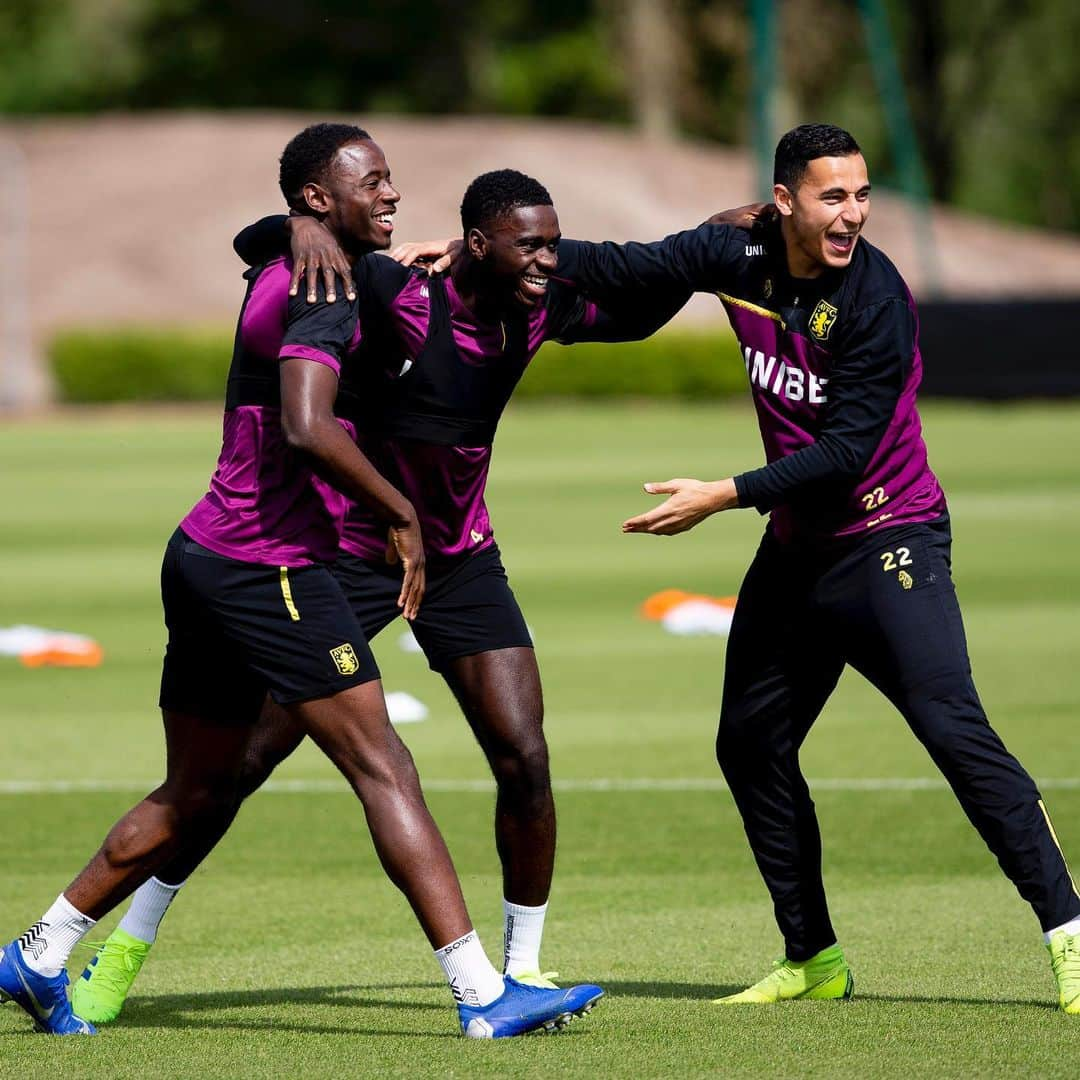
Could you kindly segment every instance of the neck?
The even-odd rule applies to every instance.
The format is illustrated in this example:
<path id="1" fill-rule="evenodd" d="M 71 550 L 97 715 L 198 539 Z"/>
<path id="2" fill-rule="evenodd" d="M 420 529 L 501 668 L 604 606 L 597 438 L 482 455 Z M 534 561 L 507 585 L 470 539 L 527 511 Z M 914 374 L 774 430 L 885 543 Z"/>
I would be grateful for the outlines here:
<path id="1" fill-rule="evenodd" d="M 822 275 L 825 269 L 821 264 L 811 258 L 799 247 L 790 216 L 781 219 L 781 235 L 784 241 L 786 261 L 788 273 L 793 277 L 803 279 L 813 279 Z"/>
<path id="2" fill-rule="evenodd" d="M 475 316 L 482 321 L 497 322 L 503 317 L 502 305 L 494 298 L 486 284 L 482 266 L 468 252 L 463 252 L 459 258 L 452 264 L 450 276 L 458 296 L 465 307 Z"/>

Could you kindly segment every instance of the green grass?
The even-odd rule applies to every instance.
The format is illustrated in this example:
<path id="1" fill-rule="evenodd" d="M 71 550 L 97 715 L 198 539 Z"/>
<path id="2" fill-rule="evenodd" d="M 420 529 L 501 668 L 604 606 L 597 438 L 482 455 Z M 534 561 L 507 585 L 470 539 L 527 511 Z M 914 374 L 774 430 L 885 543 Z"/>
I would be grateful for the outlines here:
<path id="1" fill-rule="evenodd" d="M 460 1040 L 437 968 L 403 901 L 381 875 L 354 800 L 334 791 L 259 794 L 174 906 L 122 1022 L 95 1040 L 41 1040 L 13 1008 L 0 1010 L 0 1076 L 188 1077 L 393 1075 L 812 1076 L 829 1069 L 856 1076 L 1076 1076 L 1080 1027 L 1052 1009 L 1053 985 L 1036 924 L 945 790 L 850 790 L 824 783 L 816 790 L 834 918 L 857 975 L 855 1002 L 719 1012 L 707 999 L 763 975 L 779 941 L 730 796 L 719 790 L 585 791 L 579 783 L 560 793 L 560 851 L 544 958 L 567 978 L 598 980 L 609 992 L 603 1006 L 563 1037 L 483 1045 Z M 0 624 L 27 622 L 94 634 L 108 658 L 98 671 L 27 670 L 0 658 L 0 781 L 95 779 L 109 789 L 88 794 L 0 794 L 0 932 L 6 939 L 35 920 L 91 853 L 106 828 L 163 769 L 156 697 L 162 639 L 156 576 L 166 536 L 204 487 L 217 451 L 218 413 L 176 412 L 72 412 L 0 429 Z M 755 513 L 730 513 L 677 540 L 620 536 L 618 522 L 650 502 L 639 482 L 686 474 L 716 477 L 759 463 L 756 423 L 745 405 L 717 406 L 533 406 L 511 410 L 501 431 L 489 499 L 506 564 L 538 642 L 556 779 L 717 780 L 712 747 L 722 668 L 722 640 L 671 638 L 635 615 L 640 601 L 662 587 L 734 593 L 762 528 Z M 995 727 L 1039 779 L 1080 778 L 1076 724 L 1080 679 L 1080 406 L 968 407 L 930 405 L 924 411 L 932 459 L 950 496 L 956 538 L 955 567 L 979 687 Z M 432 707 L 429 721 L 404 729 L 461 872 L 471 910 L 490 952 L 497 951 L 501 917 L 489 793 L 450 791 L 446 782 L 484 779 L 486 768 L 447 692 L 419 658 L 400 652 L 393 627 L 375 645 L 388 689 L 409 689 Z M 934 769 L 896 713 L 856 677 L 846 675 L 803 752 L 807 775 L 820 780 L 934 778 Z M 1080 786 L 1045 786 L 1067 854 L 1080 865 Z M 332 782 L 333 770 L 307 746 L 281 769 L 282 778 Z"/>

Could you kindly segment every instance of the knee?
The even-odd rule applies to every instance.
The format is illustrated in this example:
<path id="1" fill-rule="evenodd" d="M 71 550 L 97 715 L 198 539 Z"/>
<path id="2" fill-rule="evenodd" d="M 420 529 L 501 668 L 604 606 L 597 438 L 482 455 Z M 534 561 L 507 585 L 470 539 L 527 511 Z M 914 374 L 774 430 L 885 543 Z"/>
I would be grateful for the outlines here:
<path id="1" fill-rule="evenodd" d="M 729 705 L 725 703 L 719 719 L 715 748 L 717 762 L 726 773 L 729 768 L 740 764 L 746 760 L 747 756 L 757 751 L 757 739 L 754 734 L 756 728 L 750 710 L 741 705 Z"/>
<path id="2" fill-rule="evenodd" d="M 502 740 L 488 750 L 488 759 L 495 779 L 500 791 L 527 796 L 533 798 L 546 795 L 550 790 L 550 772 L 548 748 L 542 730 L 541 723 L 537 722 L 521 725 L 512 739 Z"/>
<path id="3" fill-rule="evenodd" d="M 232 815 L 241 798 L 238 790 L 236 777 L 223 775 L 176 787 L 169 792 L 164 802 L 168 827 L 180 836 L 185 836 L 192 831 L 201 828 L 220 817 Z"/>
<path id="4" fill-rule="evenodd" d="M 256 746 L 249 751 L 241 765 L 235 785 L 237 799 L 240 803 L 263 786 L 282 758 L 272 752 L 271 748 L 264 746 Z"/>

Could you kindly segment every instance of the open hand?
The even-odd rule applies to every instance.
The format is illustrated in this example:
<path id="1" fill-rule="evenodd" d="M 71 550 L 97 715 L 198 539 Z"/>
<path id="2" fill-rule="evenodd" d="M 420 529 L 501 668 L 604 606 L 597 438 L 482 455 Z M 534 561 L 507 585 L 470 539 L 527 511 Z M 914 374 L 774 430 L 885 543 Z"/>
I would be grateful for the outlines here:
<path id="1" fill-rule="evenodd" d="M 344 283 L 347 298 L 351 301 L 356 299 L 351 264 L 334 236 L 327 227 L 313 217 L 302 215 L 294 215 L 289 218 L 293 267 L 289 291 L 290 296 L 297 296 L 301 276 L 305 278 L 307 303 L 314 303 L 317 297 L 316 288 L 319 271 L 323 274 L 327 302 L 336 302 L 335 275 L 340 275 Z"/>
<path id="2" fill-rule="evenodd" d="M 445 271 L 459 255 L 462 247 L 462 241 L 460 237 L 444 240 L 408 242 L 395 247 L 389 252 L 389 256 L 405 266 L 410 266 L 418 262 L 427 262 L 429 274 Z"/>
<path id="3" fill-rule="evenodd" d="M 687 531 L 712 514 L 739 505 L 733 479 L 711 482 L 704 482 L 688 478 L 679 478 L 663 482 L 645 483 L 644 490 L 649 494 L 670 496 L 664 502 L 645 513 L 626 520 L 622 526 L 623 533 L 647 533 L 655 535 L 674 535 Z"/>
<path id="4" fill-rule="evenodd" d="M 405 618 L 410 621 L 416 617 L 425 589 L 425 556 L 419 524 L 415 520 L 407 526 L 393 526 L 389 528 L 386 561 L 392 565 L 400 562 L 404 571 L 402 585 L 397 602 Z"/>

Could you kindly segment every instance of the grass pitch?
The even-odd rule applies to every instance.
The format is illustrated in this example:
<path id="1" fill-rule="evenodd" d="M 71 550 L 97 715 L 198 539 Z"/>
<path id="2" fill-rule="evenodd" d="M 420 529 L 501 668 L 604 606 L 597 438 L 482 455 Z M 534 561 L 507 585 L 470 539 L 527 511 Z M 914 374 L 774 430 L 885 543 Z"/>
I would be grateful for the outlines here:
<path id="1" fill-rule="evenodd" d="M 219 1077 L 382 1075 L 811 1076 L 832 1068 L 853 1076 L 1077 1076 L 1080 1024 L 1055 1012 L 1053 981 L 1034 919 L 995 865 L 899 716 L 854 675 L 846 675 L 803 751 L 822 822 L 833 917 L 856 974 L 855 1001 L 720 1011 L 708 1000 L 761 977 L 780 948 L 767 897 L 711 755 L 722 668 L 723 640 L 671 638 L 635 615 L 641 600 L 662 587 L 734 594 L 763 524 L 753 512 L 728 513 L 677 539 L 620 536 L 619 521 L 650 503 L 638 484 L 685 474 L 714 478 L 758 464 L 761 450 L 747 406 L 518 407 L 502 424 L 489 500 L 505 561 L 538 643 L 559 801 L 561 847 L 543 956 L 566 980 L 597 980 L 609 993 L 599 1009 L 562 1037 L 481 1044 L 461 1040 L 440 974 L 404 903 L 378 870 L 358 807 L 320 755 L 305 746 L 278 774 L 304 790 L 261 792 L 175 903 L 122 1021 L 94 1040 L 38 1039 L 16 1009 L 0 1009 L 0 1076 Z M 93 851 L 108 825 L 162 774 L 161 741 L 155 703 L 163 640 L 156 579 L 164 544 L 178 519 L 202 492 L 218 449 L 219 413 L 197 412 L 65 413 L 0 429 L 0 624 L 31 623 L 93 634 L 108 657 L 98 671 L 29 670 L 0 657 L 0 883 L 0 937 L 7 940 L 37 917 Z M 964 407 L 932 405 L 923 409 L 932 459 L 951 499 L 958 583 L 977 680 L 992 721 L 1042 786 L 1067 854 L 1080 866 L 1080 562 L 1080 407 Z M 429 721 L 403 729 L 462 875 L 471 910 L 490 953 L 498 954 L 502 911 L 484 763 L 446 691 L 421 658 L 401 652 L 392 627 L 375 644 L 387 689 L 407 689 L 432 707 Z M 95 790 L 59 791 L 66 780 Z M 76 952 L 73 976 L 90 953 Z"/>

